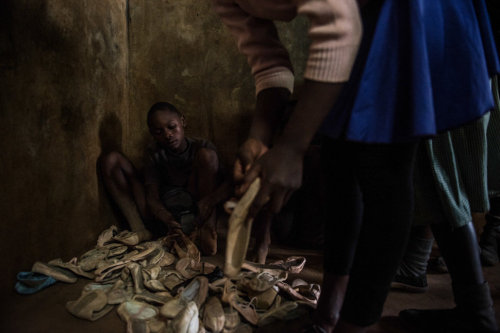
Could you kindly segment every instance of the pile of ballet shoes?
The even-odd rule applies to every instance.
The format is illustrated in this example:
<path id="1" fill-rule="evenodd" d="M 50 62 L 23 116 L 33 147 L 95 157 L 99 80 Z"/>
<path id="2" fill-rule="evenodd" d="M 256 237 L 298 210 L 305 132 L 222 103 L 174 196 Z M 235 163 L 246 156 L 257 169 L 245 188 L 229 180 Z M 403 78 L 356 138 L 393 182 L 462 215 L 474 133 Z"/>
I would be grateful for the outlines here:
<path id="1" fill-rule="evenodd" d="M 288 273 L 300 273 L 306 262 L 304 257 L 291 257 L 263 265 L 245 262 L 239 274 L 230 278 L 224 275 L 219 267 L 201 260 L 200 251 L 188 237 L 181 233 L 164 237 L 157 240 L 138 243 L 137 235 L 129 231 L 118 232 L 117 227 L 113 226 L 101 233 L 95 247 L 79 257 L 66 262 L 60 259 L 55 259 L 47 263 L 37 262 L 33 265 L 32 272 L 22 272 L 30 276 L 18 276 L 18 284 L 23 284 L 27 294 L 58 281 L 74 284 L 78 277 L 93 280 L 83 288 L 80 298 L 66 303 L 67 310 L 76 317 L 94 321 L 106 315 L 117 306 L 117 313 L 126 324 L 126 332 L 164 332 L 188 333 L 209 332 L 252 332 L 256 327 L 264 326 L 279 320 L 289 320 L 304 315 L 309 307 L 316 307 L 321 288 L 316 284 L 310 284 L 300 279 L 288 281 Z"/>

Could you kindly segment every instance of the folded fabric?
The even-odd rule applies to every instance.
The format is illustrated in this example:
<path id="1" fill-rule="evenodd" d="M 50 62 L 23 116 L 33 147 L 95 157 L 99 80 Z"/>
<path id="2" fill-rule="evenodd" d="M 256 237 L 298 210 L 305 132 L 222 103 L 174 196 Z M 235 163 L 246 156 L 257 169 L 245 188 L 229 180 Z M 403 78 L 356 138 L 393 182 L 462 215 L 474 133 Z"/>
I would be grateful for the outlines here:
<path id="1" fill-rule="evenodd" d="M 15 286 L 15 289 L 18 293 L 27 295 L 28 294 L 32 294 L 37 292 L 57 282 L 57 280 L 52 277 L 43 274 L 32 272 L 18 272 L 17 277 L 18 281 Z"/>

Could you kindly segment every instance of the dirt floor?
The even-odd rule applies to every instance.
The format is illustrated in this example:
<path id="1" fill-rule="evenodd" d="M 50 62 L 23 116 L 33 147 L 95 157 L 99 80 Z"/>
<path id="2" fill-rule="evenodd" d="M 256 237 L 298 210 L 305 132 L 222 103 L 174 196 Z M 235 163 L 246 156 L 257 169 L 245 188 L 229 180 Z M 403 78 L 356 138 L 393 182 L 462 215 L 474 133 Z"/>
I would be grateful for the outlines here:
<path id="1" fill-rule="evenodd" d="M 0 325 L 0 332 L 51 332 L 55 333 L 64 332 L 84 333 L 93 332 L 125 332 L 125 325 L 116 313 L 116 309 L 97 321 L 91 322 L 73 317 L 65 308 L 66 302 L 77 299 L 84 285 L 90 281 L 80 278 L 76 284 L 70 284 L 58 283 L 36 294 L 26 296 L 17 294 L 12 290 L 2 302 Z M 416 332 L 400 324 L 397 315 L 400 310 L 408 308 L 428 308 L 453 307 L 449 274 L 444 274 L 438 275 L 428 275 L 429 291 L 423 294 L 411 294 L 395 291 L 391 292 L 386 303 L 382 320 L 371 328 L 369 332 L 395 332 Z M 288 249 L 281 247 L 273 247 L 269 258 L 281 258 L 298 254 L 306 256 L 307 261 L 304 271 L 298 276 L 310 282 L 320 282 L 322 255 L 316 251 L 303 251 Z M 500 264 L 494 267 L 483 269 L 491 288 L 497 311 L 497 319 L 500 323 Z M 309 319 L 309 314 L 301 318 L 287 322 L 274 324 L 257 330 L 257 332 L 299 332 Z M 219 254 L 206 260 L 220 265 L 223 261 L 223 257 Z"/>

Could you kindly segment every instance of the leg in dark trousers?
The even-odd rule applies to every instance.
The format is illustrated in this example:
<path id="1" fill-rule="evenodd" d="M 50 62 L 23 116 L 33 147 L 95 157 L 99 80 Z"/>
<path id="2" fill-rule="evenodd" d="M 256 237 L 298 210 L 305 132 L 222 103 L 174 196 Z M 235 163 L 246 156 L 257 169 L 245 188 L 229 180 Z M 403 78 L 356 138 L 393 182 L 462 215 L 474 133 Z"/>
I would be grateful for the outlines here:
<path id="1" fill-rule="evenodd" d="M 338 288 L 324 285 L 323 290 L 329 290 L 329 295 L 323 293 L 318 306 L 317 314 L 325 320 L 329 318 L 338 318 L 338 309 L 333 305 L 342 305 L 339 325 L 334 332 L 362 332 L 364 328 L 378 320 L 393 277 L 400 262 L 409 232 L 413 202 L 412 175 L 416 144 L 384 145 L 371 145 L 327 140 L 323 150 L 326 181 L 327 203 L 326 238 L 328 242 L 325 251 L 325 283 L 337 281 Z M 341 300 L 346 289 L 341 287 L 346 281 L 338 277 L 349 277 L 349 282 L 343 306 Z M 317 320 L 317 324 L 328 330 L 331 329 Z"/>
<path id="2" fill-rule="evenodd" d="M 341 320 L 360 327 L 365 327 L 374 323 L 380 318 L 387 295 L 393 278 L 404 253 L 411 225 L 413 206 L 413 169 L 417 144 L 400 144 L 398 145 L 361 145 L 356 155 L 357 167 L 356 171 L 363 199 L 363 221 L 352 268 L 350 280 L 341 315 Z M 344 330 L 335 330 L 341 332 L 353 332 L 357 330 L 349 329 Z M 361 314 L 358 309 L 364 309 Z"/>
<path id="3" fill-rule="evenodd" d="M 495 313 L 489 287 L 484 278 L 480 262 L 479 249 L 473 225 L 470 223 L 462 227 L 452 228 L 447 225 L 433 225 L 432 229 L 441 252 L 446 262 L 451 277 L 454 297 L 456 308 L 452 309 L 421 310 L 411 309 L 402 311 L 399 316 L 406 322 L 427 332 L 497 332 L 498 328 L 495 318 Z"/>

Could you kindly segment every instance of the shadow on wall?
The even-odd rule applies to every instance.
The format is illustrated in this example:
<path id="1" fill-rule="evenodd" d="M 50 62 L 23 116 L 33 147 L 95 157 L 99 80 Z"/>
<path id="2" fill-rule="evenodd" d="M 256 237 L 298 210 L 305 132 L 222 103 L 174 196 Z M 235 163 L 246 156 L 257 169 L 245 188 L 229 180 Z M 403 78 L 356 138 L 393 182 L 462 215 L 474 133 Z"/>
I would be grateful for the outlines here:
<path id="1" fill-rule="evenodd" d="M 100 216 L 109 217 L 109 223 L 104 224 L 106 228 L 112 224 L 121 225 L 122 223 L 120 214 L 116 214 L 119 212 L 109 198 L 109 196 L 104 186 L 99 166 L 102 156 L 113 151 L 117 151 L 122 153 L 123 130 L 121 121 L 115 112 L 109 112 L 102 117 L 99 126 L 99 137 L 101 152 L 96 162 L 96 176 L 98 180 L 98 200 Z"/>
<path id="2" fill-rule="evenodd" d="M 115 113 L 107 113 L 102 119 L 99 126 L 99 136 L 101 152 L 101 155 L 113 151 L 122 151 L 122 140 L 123 134 L 121 121 Z"/>

